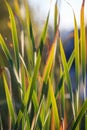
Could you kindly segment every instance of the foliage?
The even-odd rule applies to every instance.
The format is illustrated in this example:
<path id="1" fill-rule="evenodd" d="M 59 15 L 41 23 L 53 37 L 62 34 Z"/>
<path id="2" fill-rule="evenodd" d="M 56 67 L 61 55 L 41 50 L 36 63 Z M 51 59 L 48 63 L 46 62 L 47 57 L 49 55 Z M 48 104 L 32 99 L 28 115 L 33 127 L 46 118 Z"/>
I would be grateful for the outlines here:
<path id="1" fill-rule="evenodd" d="M 27 130 L 43 130 L 50 129 L 48 130 L 71 129 L 80 129 L 80 122 L 85 113 L 85 122 L 87 119 L 86 111 L 87 109 L 87 102 L 86 97 L 84 92 L 84 103 L 80 103 L 79 87 L 80 73 L 79 69 L 81 68 L 82 77 L 84 86 L 84 90 L 86 90 L 86 45 L 85 34 L 84 11 L 84 0 L 83 1 L 81 11 L 81 18 L 80 23 L 81 21 L 80 31 L 81 35 L 79 40 L 78 32 L 77 23 L 74 11 L 73 10 L 74 22 L 74 49 L 68 61 L 66 60 L 66 56 L 64 50 L 62 41 L 59 35 L 59 13 L 58 11 L 57 0 L 55 4 L 54 15 L 54 38 L 53 43 L 47 43 L 50 47 L 47 51 L 48 54 L 45 66 L 42 61 L 43 57 L 42 53 L 45 45 L 48 29 L 49 20 L 50 12 L 50 8 L 48 14 L 48 15 L 41 34 L 39 45 L 38 49 L 36 49 L 36 45 L 34 35 L 33 29 L 34 29 L 32 24 L 28 5 L 26 1 L 23 3 L 21 3 L 25 5 L 25 18 L 22 17 L 20 10 L 19 5 L 16 0 L 15 7 L 15 11 L 18 10 L 18 15 L 16 14 L 19 19 L 22 28 L 20 31 L 21 36 L 21 40 L 19 42 L 17 29 L 16 22 L 14 14 L 9 4 L 5 1 L 9 14 L 10 18 L 11 30 L 13 45 L 14 55 L 11 54 L 10 50 L 4 40 L 4 39 L 0 33 L 0 45 L 5 57 L 8 62 L 4 62 L 4 67 L 0 66 L 0 82 L 3 81 L 2 85 L 4 89 L 5 95 L 5 99 L 7 104 L 9 116 L 9 129 L 18 130 L 16 129 Z M 76 84 L 76 94 L 72 90 L 72 86 L 70 74 L 70 70 L 74 60 L 75 60 Z M 54 68 L 56 63 L 56 59 L 57 51 L 59 51 L 58 56 L 59 54 L 59 61 L 58 68 L 60 72 L 59 80 L 58 84 L 55 83 Z M 72 109 L 71 115 L 73 118 L 71 122 L 65 127 L 68 121 L 68 115 L 67 111 L 65 107 L 67 101 L 66 96 L 68 90 L 69 98 L 69 104 Z M 4 128 L 2 118 L 2 113 L 0 116 L 0 128 L 2 129 Z M 39 67 L 43 65 L 43 69 L 41 71 Z M 81 53 L 81 66 L 79 61 Z M 21 50 L 19 49 L 21 45 Z M 85 129 L 87 127 L 85 124 Z M 80 112 L 79 108 L 80 106 Z M 66 118 L 67 115 L 67 120 Z"/>

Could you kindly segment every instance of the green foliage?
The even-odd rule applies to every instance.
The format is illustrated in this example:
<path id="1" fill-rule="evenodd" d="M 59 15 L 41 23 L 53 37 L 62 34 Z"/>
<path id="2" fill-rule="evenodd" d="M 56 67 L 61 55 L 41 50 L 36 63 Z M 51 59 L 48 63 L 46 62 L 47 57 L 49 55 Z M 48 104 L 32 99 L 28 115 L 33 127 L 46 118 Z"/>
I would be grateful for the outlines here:
<path id="1" fill-rule="evenodd" d="M 5 98 L 7 105 L 10 118 L 9 119 L 11 129 L 16 130 L 20 129 L 25 130 L 43 130 L 64 129 L 65 125 L 67 115 L 67 123 L 69 118 L 74 117 L 72 121 L 70 127 L 68 123 L 67 127 L 71 129 L 69 130 L 79 129 L 79 125 L 85 113 L 85 121 L 87 121 L 87 117 L 86 113 L 87 107 L 87 100 L 83 103 L 80 102 L 79 89 L 80 72 L 79 70 L 81 66 L 82 75 L 83 79 L 83 83 L 86 85 L 85 81 L 86 75 L 86 47 L 85 35 L 84 12 L 84 0 L 81 9 L 81 24 L 80 31 L 81 35 L 79 40 L 78 31 L 76 19 L 74 11 L 73 10 L 74 22 L 74 49 L 68 61 L 66 60 L 66 56 L 64 50 L 62 41 L 59 35 L 59 15 L 58 8 L 56 0 L 54 11 L 54 38 L 53 43 L 46 43 L 50 45 L 50 49 L 48 49 L 48 55 L 46 63 L 41 71 L 40 67 L 44 63 L 40 60 L 44 58 L 42 54 L 45 41 L 47 36 L 50 13 L 50 8 L 41 34 L 38 50 L 36 50 L 36 43 L 34 35 L 34 30 L 30 14 L 28 5 L 26 1 L 23 3 L 25 7 L 26 14 L 25 19 L 22 18 L 20 10 L 18 6 L 18 0 L 15 4 L 15 9 L 18 10 L 18 17 L 21 24 L 23 28 L 19 35 L 22 34 L 22 37 L 20 41 L 18 41 L 17 29 L 16 24 L 16 20 L 12 10 L 9 4 L 5 2 L 9 13 L 10 19 L 12 39 L 15 58 L 14 60 L 14 56 L 12 55 L 1 34 L 0 35 L 0 45 L 7 60 L 7 65 L 5 62 L 3 69 L 0 64 L 0 74 L 2 82 L 2 85 L 4 89 L 5 94 Z M 53 74 L 55 69 L 54 68 L 56 63 L 55 58 L 58 53 L 55 52 L 60 50 L 59 57 L 59 72 L 60 70 L 59 80 L 58 84 L 55 82 Z M 74 60 L 75 60 L 76 85 L 76 94 L 72 90 L 72 86 L 70 74 L 70 70 Z M 0 129 L 4 128 L 3 126 L 2 113 L 0 113 Z M 66 109 L 68 107 L 72 108 L 70 117 Z M 67 98 L 66 100 L 67 91 L 69 96 L 69 107 L 67 105 Z M 81 65 L 80 65 L 79 61 L 80 57 L 81 52 Z M 26 46 L 26 50 L 24 43 L 26 43 L 30 46 Z M 23 47 L 20 53 L 20 46 Z M 0 105 L 4 104 L 0 100 Z M 81 48 L 79 50 L 79 44 Z M 12 91 L 9 91 L 11 87 Z M 85 124 L 85 129 L 87 127 Z M 59 46 L 56 45 L 59 43 Z M 8 72 L 6 70 L 7 68 Z M 79 108 L 80 106 L 80 112 Z M 23 38 L 24 35 L 24 40 Z M 80 45 L 79 43 L 80 40 Z M 68 87 L 68 92 L 67 90 Z"/>

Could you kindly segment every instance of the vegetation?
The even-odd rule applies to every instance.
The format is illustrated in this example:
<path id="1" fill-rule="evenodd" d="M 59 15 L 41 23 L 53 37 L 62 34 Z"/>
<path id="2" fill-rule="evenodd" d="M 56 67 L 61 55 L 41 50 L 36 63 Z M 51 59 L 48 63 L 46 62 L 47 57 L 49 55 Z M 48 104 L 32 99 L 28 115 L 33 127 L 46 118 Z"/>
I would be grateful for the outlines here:
<path id="1" fill-rule="evenodd" d="M 86 114 L 87 109 L 86 88 L 86 45 L 84 15 L 84 7 L 85 1 L 83 0 L 80 13 L 81 17 L 80 22 L 81 23 L 80 28 L 80 39 L 78 33 L 78 29 L 75 14 L 73 10 L 74 22 L 74 49 L 68 61 L 66 60 L 66 56 L 64 50 L 62 40 L 59 34 L 59 16 L 57 2 L 57 0 L 55 4 L 54 17 L 54 38 L 53 43 L 46 43 L 47 33 L 49 21 L 50 9 L 49 10 L 47 18 L 43 28 L 38 46 L 36 49 L 36 41 L 34 35 L 33 26 L 31 20 L 29 9 L 28 5 L 26 1 L 23 2 L 25 9 L 25 17 L 23 18 L 21 14 L 19 5 L 17 0 L 15 0 L 15 6 L 14 10 L 18 13 L 14 15 L 14 14 L 9 4 L 5 0 L 5 3 L 9 13 L 10 22 L 9 23 L 9 27 L 11 31 L 12 39 L 12 43 L 9 49 L 4 39 L 5 37 L 0 34 L 0 44 L 2 52 L 0 64 L 0 129 L 3 130 L 33 130 L 69 130 L 67 129 L 73 130 L 77 130 L 81 129 L 81 124 L 83 124 L 83 129 L 87 130 L 86 120 L 87 122 L 87 112 Z M 74 60 L 75 62 L 76 85 L 76 89 L 75 94 L 72 90 L 71 78 L 69 73 L 72 65 Z M 80 74 L 82 78 L 84 93 L 84 102 L 79 101 L 81 100 L 79 91 L 80 87 Z M 59 72 L 57 76 L 57 82 L 55 79 L 55 70 L 56 72 L 55 66 Z M 46 45 L 47 52 L 43 50 Z M 69 99 L 66 98 L 68 91 Z M 42 62 L 46 56 L 45 62 Z M 20 26 L 15 25 L 19 23 Z M 18 34 L 19 31 L 19 36 Z M 81 64 L 80 62 L 81 59 Z"/>

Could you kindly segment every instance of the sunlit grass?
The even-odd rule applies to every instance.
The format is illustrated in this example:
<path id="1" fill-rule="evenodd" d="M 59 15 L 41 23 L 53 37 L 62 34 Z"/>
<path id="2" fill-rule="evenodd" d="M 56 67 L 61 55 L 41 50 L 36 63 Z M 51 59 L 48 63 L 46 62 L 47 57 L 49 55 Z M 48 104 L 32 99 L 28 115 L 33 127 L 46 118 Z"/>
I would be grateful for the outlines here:
<path id="1" fill-rule="evenodd" d="M 32 24 L 28 5 L 26 1 L 23 3 L 25 7 L 26 16 L 23 20 L 16 0 L 15 7 L 18 11 L 18 16 L 21 23 L 23 27 L 21 31 L 21 41 L 19 45 L 19 43 L 17 31 L 16 22 L 13 12 L 9 4 L 5 2 L 9 13 L 10 19 L 12 39 L 13 42 L 14 56 L 13 56 L 8 48 L 7 44 L 5 42 L 4 38 L 0 33 L 0 45 L 7 60 L 7 65 L 5 62 L 3 68 L 0 74 L 3 82 L 3 86 L 5 93 L 6 100 L 8 108 L 9 116 L 11 117 L 10 121 L 11 129 L 16 130 L 20 129 L 25 130 L 53 130 L 57 129 L 58 130 L 62 129 L 65 130 L 68 128 L 73 130 L 76 129 L 80 129 L 80 122 L 85 113 L 85 121 L 87 120 L 86 109 L 87 111 L 87 106 L 86 93 L 84 93 L 84 100 L 85 98 L 83 105 L 80 101 L 79 88 L 80 82 L 80 75 L 82 75 L 84 90 L 86 90 L 86 45 L 85 34 L 84 11 L 84 0 L 83 1 L 81 11 L 81 16 L 80 23 L 81 21 L 80 32 L 80 38 L 79 40 L 77 23 L 74 11 L 73 10 L 74 22 L 74 49 L 68 61 L 67 62 L 65 52 L 64 50 L 62 40 L 59 34 L 59 25 L 60 21 L 57 3 L 57 0 L 55 4 L 54 15 L 54 39 L 51 46 L 50 42 L 50 49 L 48 49 L 48 56 L 46 59 L 46 63 L 44 66 L 43 70 L 40 70 L 40 66 L 43 65 L 42 59 L 43 59 L 42 54 L 46 39 L 48 30 L 49 21 L 50 13 L 50 8 L 49 10 L 46 21 L 42 30 L 41 34 L 38 48 L 36 48 L 36 41 L 35 41 L 33 24 Z M 74 60 L 75 60 L 75 64 L 76 86 L 76 92 L 74 93 L 72 89 L 72 86 L 70 74 L 70 70 Z M 58 67 L 59 71 L 58 84 L 56 84 L 53 76 L 55 69 L 54 69 L 56 62 L 55 58 L 58 53 L 59 57 L 59 63 Z M 65 107 L 67 100 L 66 95 L 68 91 L 69 98 L 69 103 L 71 110 L 70 117 Z M 3 123 L 1 115 L 0 118 L 0 128 L 3 128 Z M 72 121 L 68 123 L 68 118 L 70 119 L 72 115 Z M 8 77 L 8 73 L 5 69 L 9 70 L 10 78 Z M 65 121 L 65 114 L 67 117 L 67 121 Z M 81 66 L 80 63 L 80 53 L 81 55 Z M 11 86 L 12 91 L 9 90 Z M 85 124 L 85 130 L 87 126 Z M 19 49 L 21 45 L 21 50 Z M 68 124 L 66 128 L 64 127 Z"/>

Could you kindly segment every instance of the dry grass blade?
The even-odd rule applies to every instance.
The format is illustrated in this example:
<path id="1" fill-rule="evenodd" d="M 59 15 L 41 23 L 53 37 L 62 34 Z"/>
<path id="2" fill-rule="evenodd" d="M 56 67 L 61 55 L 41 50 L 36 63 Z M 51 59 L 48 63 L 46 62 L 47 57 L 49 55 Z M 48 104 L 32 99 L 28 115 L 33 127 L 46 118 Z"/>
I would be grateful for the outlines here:
<path id="1" fill-rule="evenodd" d="M 42 81 L 46 83 L 48 79 L 50 71 L 51 71 L 52 65 L 55 57 L 56 49 L 56 44 L 57 46 L 56 42 L 57 44 L 58 35 L 59 33 L 57 29 L 54 40 L 52 44 L 52 46 L 49 53 L 46 63 L 44 70 L 42 79 L 44 80 Z"/>

